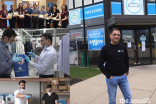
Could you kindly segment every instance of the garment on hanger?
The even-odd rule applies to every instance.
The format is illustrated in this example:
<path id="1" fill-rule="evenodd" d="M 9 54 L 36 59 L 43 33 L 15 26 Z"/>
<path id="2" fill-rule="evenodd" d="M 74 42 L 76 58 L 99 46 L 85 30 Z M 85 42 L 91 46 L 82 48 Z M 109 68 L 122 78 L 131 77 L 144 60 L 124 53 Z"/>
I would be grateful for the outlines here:
<path id="1" fill-rule="evenodd" d="M 32 50 L 32 45 L 30 41 L 26 41 L 26 43 L 24 45 L 25 54 L 28 55 L 30 55 L 26 52 L 32 52 L 33 48 Z M 30 59 L 32 58 L 30 57 L 29 57 Z"/>
<path id="2" fill-rule="evenodd" d="M 59 51 L 59 55 L 58 66 L 58 70 L 62 70 L 65 74 L 70 75 L 70 52 L 69 48 L 70 50 L 70 45 L 69 34 L 66 35 L 62 37 L 60 46 Z"/>

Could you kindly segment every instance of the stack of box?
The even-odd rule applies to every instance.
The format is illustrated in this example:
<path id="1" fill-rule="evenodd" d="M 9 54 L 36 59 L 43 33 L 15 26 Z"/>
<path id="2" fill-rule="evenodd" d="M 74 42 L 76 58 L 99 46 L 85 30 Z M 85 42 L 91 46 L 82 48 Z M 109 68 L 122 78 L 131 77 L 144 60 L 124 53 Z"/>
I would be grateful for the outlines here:
<path id="1" fill-rule="evenodd" d="M 6 104 L 15 104 L 15 98 L 14 94 L 6 94 L 5 96 L 5 100 Z"/>
<path id="2" fill-rule="evenodd" d="M 52 78 L 48 80 L 50 81 L 52 86 L 52 90 L 55 92 L 58 91 L 59 79 L 57 78 Z"/>
<path id="3" fill-rule="evenodd" d="M 4 97 L 4 95 L 2 94 L 0 94 L 0 104 L 5 104 Z"/>

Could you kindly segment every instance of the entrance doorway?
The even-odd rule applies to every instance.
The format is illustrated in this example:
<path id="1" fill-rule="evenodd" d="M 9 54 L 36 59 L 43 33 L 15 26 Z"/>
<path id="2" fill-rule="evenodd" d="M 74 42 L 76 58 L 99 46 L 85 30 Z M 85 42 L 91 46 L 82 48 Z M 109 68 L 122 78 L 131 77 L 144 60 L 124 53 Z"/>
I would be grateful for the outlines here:
<path id="1" fill-rule="evenodd" d="M 126 30 L 122 30 L 121 43 L 122 43 L 126 46 L 128 51 L 129 59 L 130 66 L 140 65 L 151 64 L 151 53 L 150 42 L 150 38 L 149 29 L 141 29 L 135 30 L 137 29 L 128 30 L 124 29 Z"/>

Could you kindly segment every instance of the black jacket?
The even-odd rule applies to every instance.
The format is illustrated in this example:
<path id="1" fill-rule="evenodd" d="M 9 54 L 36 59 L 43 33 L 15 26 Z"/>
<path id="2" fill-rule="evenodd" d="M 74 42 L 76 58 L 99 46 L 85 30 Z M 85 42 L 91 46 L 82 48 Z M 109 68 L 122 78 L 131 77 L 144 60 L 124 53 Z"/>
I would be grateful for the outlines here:
<path id="1" fill-rule="evenodd" d="M 16 17 L 12 17 L 12 19 L 9 19 L 9 23 L 15 23 L 16 21 Z M 13 11 L 11 10 L 9 10 L 8 13 L 13 13 Z M 15 13 L 15 10 L 14 11 Z"/>

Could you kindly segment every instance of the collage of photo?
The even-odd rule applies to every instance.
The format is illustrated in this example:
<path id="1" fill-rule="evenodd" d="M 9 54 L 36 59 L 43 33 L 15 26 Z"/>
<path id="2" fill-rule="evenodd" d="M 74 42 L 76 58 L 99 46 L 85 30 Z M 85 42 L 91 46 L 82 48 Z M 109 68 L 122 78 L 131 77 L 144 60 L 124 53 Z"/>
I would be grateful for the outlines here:
<path id="1" fill-rule="evenodd" d="M 70 48 L 69 29 L 67 28 L 68 24 L 68 15 L 69 17 L 68 7 L 65 0 L 40 0 L 36 1 L 28 0 L 0 0 L 0 62 L 0 104 L 70 104 Z"/>

